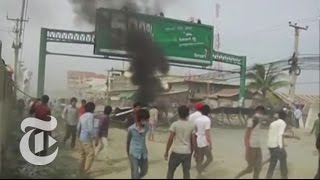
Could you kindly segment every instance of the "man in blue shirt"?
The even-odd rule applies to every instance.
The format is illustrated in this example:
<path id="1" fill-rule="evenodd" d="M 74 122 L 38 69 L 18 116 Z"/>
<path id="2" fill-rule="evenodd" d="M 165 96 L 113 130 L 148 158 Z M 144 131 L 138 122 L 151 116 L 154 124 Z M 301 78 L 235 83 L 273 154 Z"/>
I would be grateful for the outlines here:
<path id="1" fill-rule="evenodd" d="M 93 115 L 95 108 L 95 104 L 91 102 L 90 102 L 86 104 L 85 109 L 85 113 L 81 116 L 77 126 L 79 142 L 80 142 L 81 154 L 80 172 L 88 173 L 93 163 L 94 159 L 94 147 L 93 140 L 95 139 L 94 122 L 94 115 Z M 95 146 L 99 145 L 96 141 Z"/>
<path id="2" fill-rule="evenodd" d="M 148 125 L 148 121 L 150 117 L 149 111 L 144 109 L 140 109 L 136 114 L 136 122 L 128 128 L 127 145 L 127 154 L 129 158 L 131 167 L 131 178 L 134 179 L 140 179 L 146 175 L 148 170 L 148 152 L 146 144 L 146 135 L 149 129 Z"/>

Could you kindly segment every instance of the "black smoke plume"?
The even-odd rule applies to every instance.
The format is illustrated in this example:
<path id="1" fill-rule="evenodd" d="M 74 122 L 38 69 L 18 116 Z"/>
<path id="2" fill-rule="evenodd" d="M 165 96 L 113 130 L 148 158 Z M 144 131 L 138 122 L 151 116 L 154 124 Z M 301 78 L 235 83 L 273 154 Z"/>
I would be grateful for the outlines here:
<path id="1" fill-rule="evenodd" d="M 138 90 L 136 94 L 136 101 L 138 101 L 145 106 L 154 101 L 157 96 L 162 90 L 161 82 L 157 75 L 162 74 L 167 74 L 169 70 L 169 64 L 161 48 L 158 47 L 153 41 L 149 34 L 138 30 L 133 30 L 128 33 L 127 40 L 127 44 L 126 48 L 132 59 L 129 70 L 132 74 L 131 80 L 134 85 L 138 86 Z"/>
<path id="2" fill-rule="evenodd" d="M 131 80 L 134 85 L 139 86 L 135 98 L 135 100 L 145 106 L 154 101 L 157 96 L 162 90 L 161 82 L 157 75 L 163 74 L 167 74 L 169 70 L 169 64 L 162 49 L 157 44 L 153 42 L 151 35 L 142 31 L 135 29 L 128 32 L 127 31 L 125 48 L 130 55 L 131 61 L 129 70 L 132 74 Z M 155 15 L 164 12 L 162 11 L 164 4 L 173 1 L 165 0 L 70 0 L 74 7 L 74 11 L 77 16 L 77 21 L 84 22 L 93 25 L 95 24 L 95 17 L 96 9 L 101 8 L 122 9 L 127 11 L 136 12 L 152 15 Z"/>
<path id="3" fill-rule="evenodd" d="M 69 1 L 73 7 L 73 10 L 76 15 L 76 20 L 74 20 L 78 23 L 86 23 L 90 25 L 94 25 L 95 21 L 96 9 L 101 8 L 120 9 L 124 9 L 133 12 L 137 12 L 146 14 L 153 15 L 161 13 L 166 4 L 170 3 L 168 2 L 173 2 L 173 0 L 69 0 Z"/>

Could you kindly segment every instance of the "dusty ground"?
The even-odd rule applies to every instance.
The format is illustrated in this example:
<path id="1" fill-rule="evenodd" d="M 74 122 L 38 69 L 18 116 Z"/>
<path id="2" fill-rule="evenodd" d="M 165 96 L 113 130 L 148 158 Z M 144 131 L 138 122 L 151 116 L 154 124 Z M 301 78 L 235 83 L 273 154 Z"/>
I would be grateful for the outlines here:
<path id="1" fill-rule="evenodd" d="M 214 161 L 208 168 L 202 178 L 232 178 L 247 165 L 244 159 L 243 136 L 245 130 L 223 129 L 212 129 L 212 136 L 214 147 L 213 149 Z M 109 161 L 96 160 L 92 167 L 92 172 L 89 178 L 104 178 L 111 179 L 130 178 L 130 169 L 128 160 L 126 156 L 125 144 L 126 140 L 126 132 L 120 129 L 110 128 L 109 155 Z M 288 158 L 289 178 L 313 178 L 315 174 L 317 165 L 317 156 L 315 153 L 314 140 L 314 136 L 309 136 L 305 130 L 300 130 L 295 132 L 302 138 L 300 141 L 291 139 L 286 139 Z M 162 158 L 165 150 L 165 145 L 168 134 L 163 129 L 156 134 L 156 142 L 148 142 L 149 156 L 149 172 L 145 178 L 166 178 L 167 162 Z M 63 175 L 68 178 L 78 178 L 80 177 L 77 171 L 79 159 L 79 154 L 77 150 L 74 151 L 68 150 L 68 147 L 61 147 L 59 151 L 59 156 L 52 166 L 59 167 L 59 171 L 67 174 Z M 263 153 L 264 159 L 270 156 L 266 146 L 266 141 L 263 148 Z M 178 167 L 174 178 L 182 178 L 182 169 Z M 194 168 L 195 164 L 193 160 L 191 174 L 192 178 L 197 178 L 197 174 Z M 260 177 L 264 179 L 268 167 L 268 163 L 263 169 Z M 278 167 L 273 178 L 280 178 Z M 252 175 L 247 175 L 242 178 L 252 178 Z M 264 130 L 264 136 L 265 138 L 268 130 Z"/>

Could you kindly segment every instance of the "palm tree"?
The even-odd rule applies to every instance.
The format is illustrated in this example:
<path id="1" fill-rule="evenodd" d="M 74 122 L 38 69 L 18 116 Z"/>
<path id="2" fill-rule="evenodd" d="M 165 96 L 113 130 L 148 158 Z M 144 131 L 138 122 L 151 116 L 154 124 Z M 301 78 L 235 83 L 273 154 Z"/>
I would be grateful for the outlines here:
<path id="1" fill-rule="evenodd" d="M 270 102 L 268 97 L 274 97 L 276 89 L 277 90 L 286 87 L 290 85 L 290 83 L 288 80 L 288 76 L 278 68 L 275 64 L 270 64 L 267 68 L 263 65 L 259 64 L 255 64 L 251 71 L 247 73 L 247 78 L 249 81 L 247 88 L 252 91 L 258 92 L 261 96 L 262 103 L 263 102 Z"/>

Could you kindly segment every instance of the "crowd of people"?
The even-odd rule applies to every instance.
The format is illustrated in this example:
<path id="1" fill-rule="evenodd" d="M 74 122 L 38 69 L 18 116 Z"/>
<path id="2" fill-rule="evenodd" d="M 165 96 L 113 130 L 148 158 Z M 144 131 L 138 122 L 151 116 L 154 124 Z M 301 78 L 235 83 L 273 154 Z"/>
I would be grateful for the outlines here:
<path id="1" fill-rule="evenodd" d="M 213 161 L 211 131 L 210 107 L 200 102 L 194 105 L 195 112 L 190 114 L 191 110 L 186 106 L 182 105 L 177 108 L 178 114 L 178 119 L 172 123 L 169 129 L 169 136 L 164 155 L 164 159 L 168 161 L 167 179 L 173 179 L 175 171 L 180 164 L 182 165 L 183 175 L 183 179 L 190 179 L 191 160 L 194 156 L 197 171 L 200 176 Z M 82 100 L 80 109 L 76 105 L 78 100 L 71 97 L 70 104 L 65 107 L 61 115 L 66 123 L 66 132 L 63 141 L 63 145 L 71 136 L 71 142 L 70 147 L 74 150 L 77 138 L 80 145 L 81 160 L 80 165 L 81 172 L 88 174 L 94 161 L 100 154 L 103 160 L 108 160 L 108 132 L 112 107 L 110 106 L 105 106 L 103 115 L 98 116 L 94 113 L 96 108 L 94 103 Z M 266 109 L 262 106 L 256 106 L 255 113 L 248 121 L 244 140 L 245 152 L 245 156 L 248 166 L 235 177 L 236 179 L 253 172 L 253 178 L 258 180 L 263 165 L 269 163 L 269 167 L 265 178 L 271 179 L 278 161 L 280 162 L 280 168 L 282 179 L 288 179 L 287 157 L 286 150 L 284 143 L 284 138 L 293 136 L 285 136 L 288 129 L 288 113 L 282 109 L 278 114 L 278 119 L 274 120 L 269 126 L 268 139 L 268 145 L 270 156 L 267 160 L 263 161 L 261 142 L 262 134 L 260 126 L 266 115 Z M 151 105 L 150 110 L 143 108 L 138 101 L 133 106 L 133 111 L 126 121 L 127 133 L 127 139 L 126 150 L 131 169 L 131 179 L 141 179 L 148 173 L 148 151 L 146 142 L 147 137 L 150 141 L 154 141 L 154 133 L 158 119 L 158 111 L 155 105 Z M 46 94 L 32 104 L 30 112 L 36 118 L 46 121 L 50 121 L 51 110 L 48 105 L 49 97 Z M 311 132 L 316 134 L 317 142 L 316 146 L 319 151 L 319 120 L 317 120 Z M 46 147 L 48 147 L 48 137 L 51 132 L 45 132 L 45 150 L 39 153 L 42 157 L 47 154 Z M 315 178 L 319 178 L 319 168 L 317 174 Z"/>

